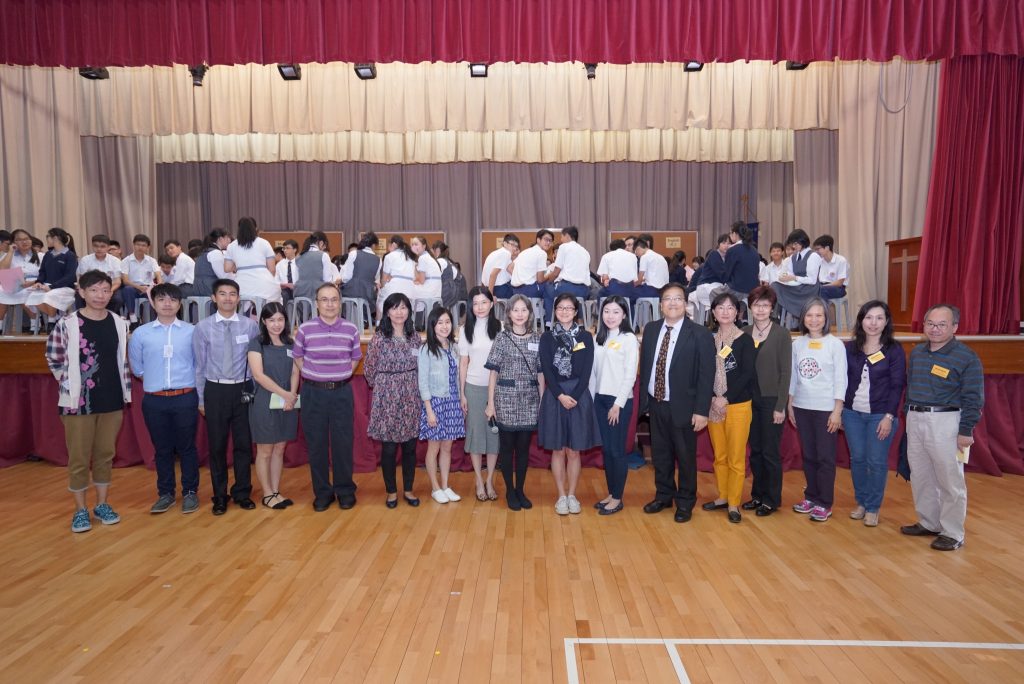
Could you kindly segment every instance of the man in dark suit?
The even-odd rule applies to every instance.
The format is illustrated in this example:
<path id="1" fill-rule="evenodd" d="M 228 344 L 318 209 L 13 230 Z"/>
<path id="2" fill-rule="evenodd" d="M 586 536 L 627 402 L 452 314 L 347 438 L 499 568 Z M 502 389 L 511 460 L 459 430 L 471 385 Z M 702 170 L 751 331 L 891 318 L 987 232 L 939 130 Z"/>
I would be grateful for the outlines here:
<path id="1" fill-rule="evenodd" d="M 697 493 L 696 433 L 706 427 L 713 391 L 715 368 L 715 348 L 712 333 L 686 318 L 686 289 L 672 281 L 661 289 L 660 302 L 663 319 L 649 323 L 643 333 L 640 361 L 639 415 L 649 412 L 656 491 L 655 499 L 644 506 L 645 513 L 657 513 L 675 503 L 675 521 L 682 523 L 690 520 Z M 679 472 L 678 486 L 674 475 L 677 464 Z"/>

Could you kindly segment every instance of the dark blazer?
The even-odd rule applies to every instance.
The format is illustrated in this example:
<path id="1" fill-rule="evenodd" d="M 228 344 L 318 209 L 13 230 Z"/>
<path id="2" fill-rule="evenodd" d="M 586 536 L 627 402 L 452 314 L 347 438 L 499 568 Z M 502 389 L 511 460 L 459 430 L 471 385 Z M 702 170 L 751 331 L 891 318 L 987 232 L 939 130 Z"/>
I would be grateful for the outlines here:
<path id="1" fill-rule="evenodd" d="M 680 428 L 690 426 L 693 413 L 704 417 L 709 414 L 713 391 L 715 371 L 715 348 L 713 334 L 708 330 L 684 317 L 669 368 L 669 399 L 675 427 Z M 643 332 L 640 359 L 639 415 L 649 411 L 649 396 L 647 388 L 657 360 L 657 342 L 665 320 L 657 320 L 646 325 Z"/>

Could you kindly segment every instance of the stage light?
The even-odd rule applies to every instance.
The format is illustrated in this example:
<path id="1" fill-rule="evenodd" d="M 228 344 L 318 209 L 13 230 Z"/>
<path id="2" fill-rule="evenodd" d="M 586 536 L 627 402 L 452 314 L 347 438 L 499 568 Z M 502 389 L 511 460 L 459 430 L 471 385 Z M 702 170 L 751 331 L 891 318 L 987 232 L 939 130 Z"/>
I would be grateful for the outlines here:
<path id="1" fill-rule="evenodd" d="M 198 64 L 200 65 L 190 66 L 189 69 L 192 79 L 192 83 L 194 87 L 201 87 L 203 84 L 203 79 L 209 68 L 206 64 Z"/>
<path id="2" fill-rule="evenodd" d="M 684 71 L 689 73 L 698 72 L 702 70 L 704 65 L 702 62 L 696 61 L 686 61 L 684 67 Z"/>
<path id="3" fill-rule="evenodd" d="M 791 71 L 797 71 L 807 69 L 808 63 L 799 62 L 793 61 L 786 61 L 786 70 Z"/>
<path id="4" fill-rule="evenodd" d="M 470 71 L 471 77 L 476 78 L 483 77 L 487 77 L 488 73 L 488 65 L 485 63 L 470 63 L 469 67 Z"/>
<path id="5" fill-rule="evenodd" d="M 277 68 L 282 78 L 287 81 L 297 80 L 301 80 L 301 67 L 299 64 L 289 63 L 277 63 Z"/>
<path id="6" fill-rule="evenodd" d="M 585 63 L 584 65 L 588 79 L 596 79 L 596 69 L 598 65 L 595 63 Z"/>
<path id="7" fill-rule="evenodd" d="M 89 80 L 104 80 L 109 79 L 109 73 L 107 68 L 103 67 L 81 67 L 79 70 L 79 74 L 83 77 Z"/>
<path id="8" fill-rule="evenodd" d="M 354 69 L 357 76 L 362 80 L 366 80 L 375 79 L 377 75 L 376 68 L 374 63 L 360 63 L 355 65 Z"/>

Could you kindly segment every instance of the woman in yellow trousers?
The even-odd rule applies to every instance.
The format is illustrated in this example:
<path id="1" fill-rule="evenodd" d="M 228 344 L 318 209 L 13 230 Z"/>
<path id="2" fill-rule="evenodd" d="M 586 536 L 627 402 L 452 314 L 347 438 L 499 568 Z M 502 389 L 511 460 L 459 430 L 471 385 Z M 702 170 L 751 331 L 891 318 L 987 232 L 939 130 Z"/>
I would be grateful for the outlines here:
<path id="1" fill-rule="evenodd" d="M 755 347 L 751 337 L 736 326 L 739 309 L 738 299 L 728 291 L 715 296 L 711 304 L 714 321 L 715 343 L 717 352 L 714 391 L 709 419 L 708 429 L 715 455 L 714 466 L 718 488 L 717 498 L 704 504 L 702 509 L 710 511 L 728 508 L 728 522 L 739 523 L 742 519 L 740 506 L 745 476 L 746 449 L 751 424 L 753 391 L 756 380 L 755 361 Z"/>

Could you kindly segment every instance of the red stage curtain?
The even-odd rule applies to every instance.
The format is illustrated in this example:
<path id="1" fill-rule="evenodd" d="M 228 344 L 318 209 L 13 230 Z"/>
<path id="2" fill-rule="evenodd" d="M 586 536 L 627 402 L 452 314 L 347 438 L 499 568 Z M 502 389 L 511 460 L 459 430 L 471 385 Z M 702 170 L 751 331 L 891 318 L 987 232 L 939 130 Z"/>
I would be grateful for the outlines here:
<path id="1" fill-rule="evenodd" d="M 56 381 L 49 375 L 0 375 L 0 415 L 7 417 L 5 438 L 0 445 L 0 468 L 24 461 L 32 453 L 56 465 L 66 465 L 67 460 L 63 429 L 56 410 Z M 986 409 L 975 431 L 976 441 L 967 470 L 996 476 L 1006 473 L 1024 475 L 1024 413 L 1017 408 L 1024 404 L 1024 375 L 985 376 Z M 141 412 L 141 402 L 137 401 L 127 410 L 118 440 L 115 467 L 145 464 L 153 469 L 153 453 Z M 352 379 L 355 398 L 355 471 L 371 472 L 379 467 L 379 444 L 364 437 L 368 423 L 370 392 L 362 376 Z M 781 447 L 785 470 L 801 468 L 800 442 L 794 429 L 787 422 Z M 300 430 L 298 440 L 289 444 L 285 456 L 286 467 L 305 466 L 306 446 Z M 712 470 L 713 452 L 705 430 L 698 438 L 698 467 L 707 473 Z M 458 439 L 453 446 L 452 470 L 472 471 L 471 461 L 462 449 L 462 441 Z M 549 468 L 551 453 L 539 449 L 534 440 L 529 461 L 532 467 Z M 583 453 L 585 466 L 603 467 L 602 455 L 599 447 Z M 201 421 L 197 439 L 201 464 L 208 463 L 205 430 Z M 898 458 L 898 444 L 904 423 L 902 419 L 890 453 L 890 468 L 895 469 Z M 841 436 L 837 458 L 839 466 L 848 467 L 850 457 Z M 426 442 L 418 444 L 419 463 L 423 464 Z M 635 415 L 628 436 L 629 443 L 635 443 Z M 136 380 L 132 390 L 141 396 L 141 383 Z M 650 477 L 648 470 L 643 477 Z"/>
<path id="2" fill-rule="evenodd" d="M 928 305 L 946 300 L 961 307 L 960 334 L 1018 333 L 1020 318 L 1020 280 L 1022 243 L 1022 207 L 1024 192 L 1024 58 L 983 56 L 952 59 L 943 64 L 939 92 L 937 134 L 916 292 L 930 295 L 916 297 L 913 320 L 919 331 Z"/>
<path id="3" fill-rule="evenodd" d="M 117 66 L 351 61 L 402 62 L 439 61 L 592 62 L 733 61 L 741 59 L 798 60 L 866 59 L 885 62 L 896 56 L 915 61 L 981 54 L 1024 55 L 1024 0 L 607 0 L 379 0 L 373 3 L 357 0 L 148 0 L 7 0 L 0 4 L 0 63 L 47 66 Z"/>

